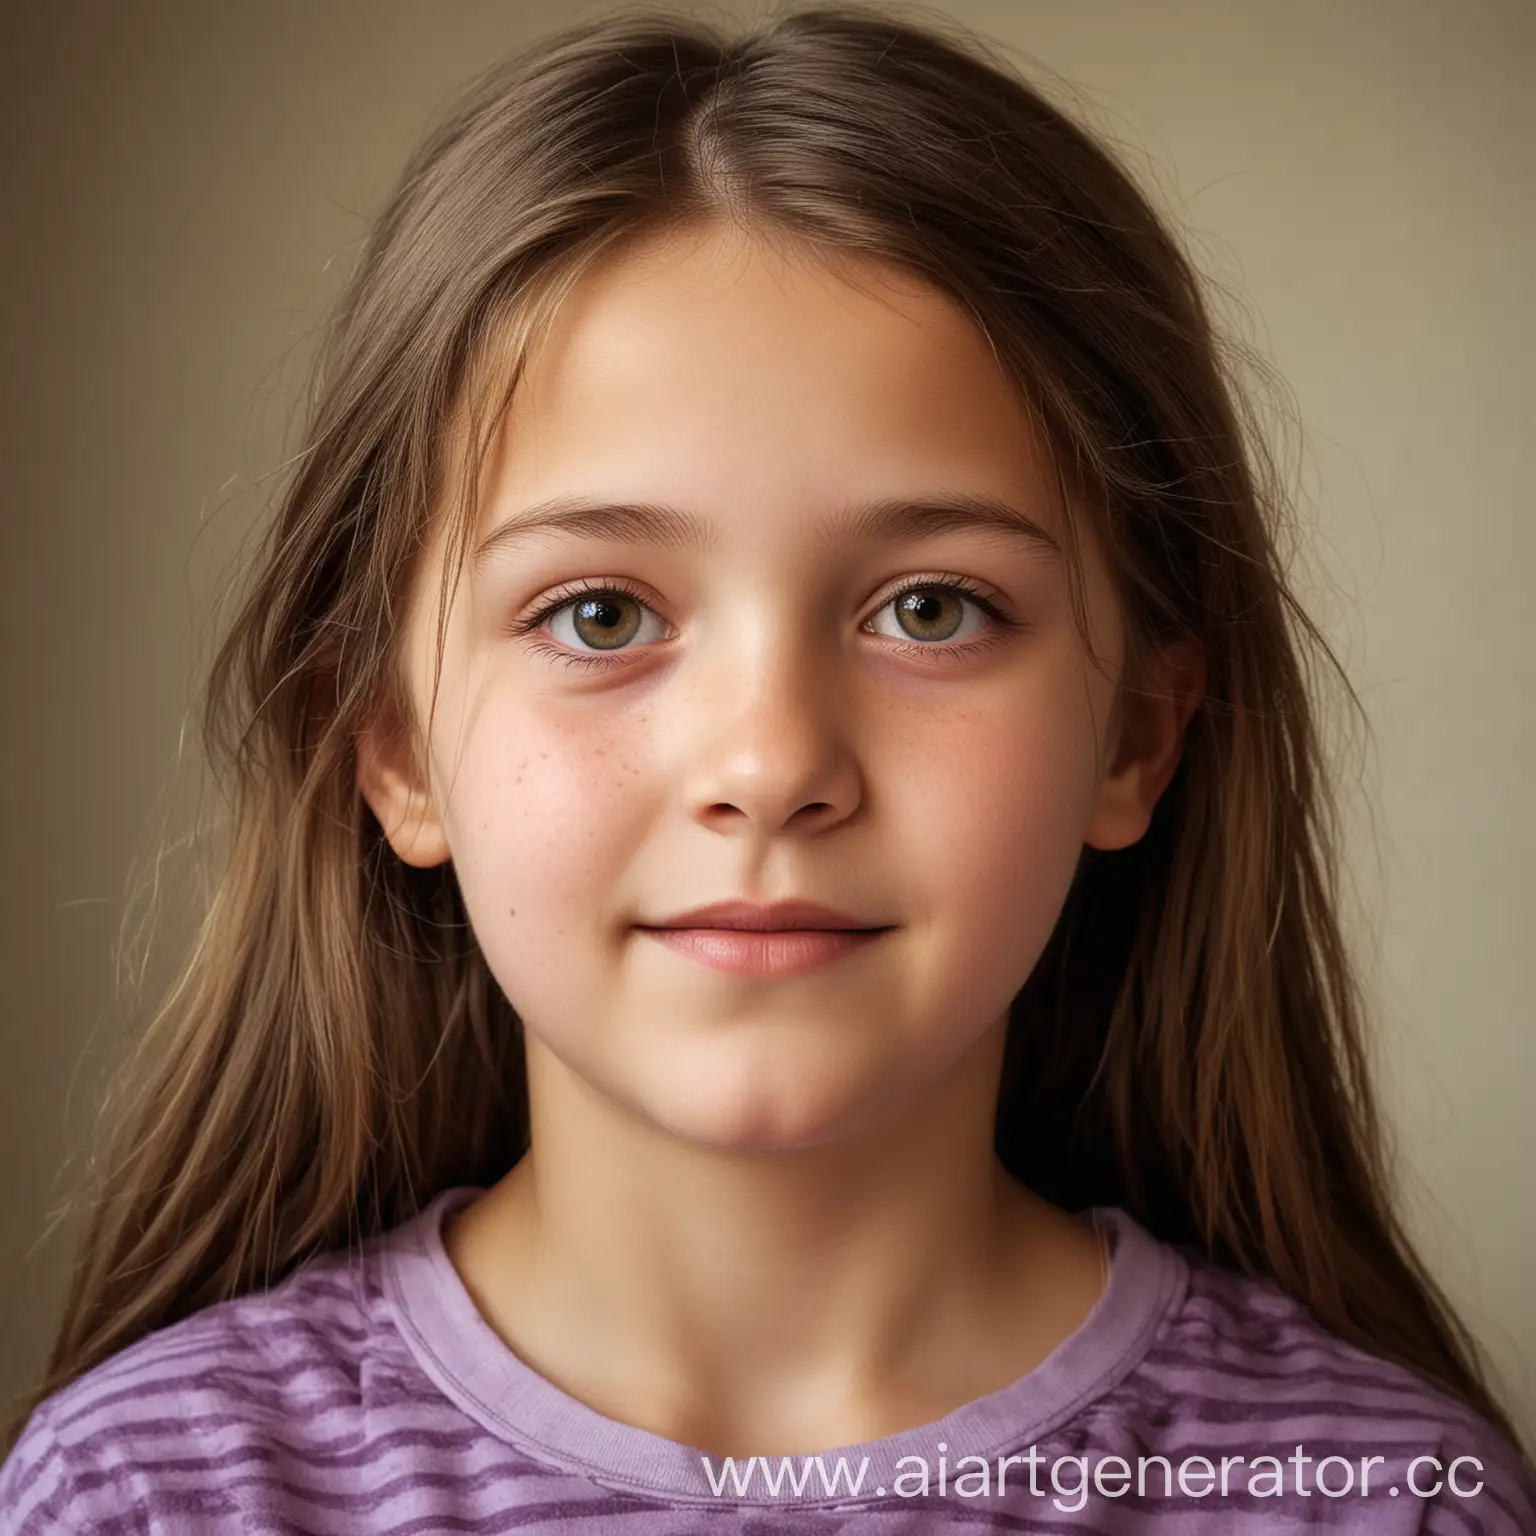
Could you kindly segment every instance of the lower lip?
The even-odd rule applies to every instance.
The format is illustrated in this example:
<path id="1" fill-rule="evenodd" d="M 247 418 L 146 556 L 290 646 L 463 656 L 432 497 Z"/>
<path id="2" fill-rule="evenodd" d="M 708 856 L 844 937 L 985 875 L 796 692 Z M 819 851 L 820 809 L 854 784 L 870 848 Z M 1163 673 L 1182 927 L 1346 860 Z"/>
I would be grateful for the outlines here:
<path id="1" fill-rule="evenodd" d="M 864 948 L 890 930 L 795 930 L 763 931 L 716 929 L 673 929 L 645 928 L 638 930 L 672 950 L 717 970 L 744 976 L 766 978 L 789 977 L 810 972 Z"/>

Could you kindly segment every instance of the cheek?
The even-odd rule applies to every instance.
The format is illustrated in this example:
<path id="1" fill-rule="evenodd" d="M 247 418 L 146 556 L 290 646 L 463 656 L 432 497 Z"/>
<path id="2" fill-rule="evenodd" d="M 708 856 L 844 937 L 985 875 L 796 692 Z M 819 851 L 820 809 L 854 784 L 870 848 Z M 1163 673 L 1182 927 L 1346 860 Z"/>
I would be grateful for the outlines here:
<path id="1" fill-rule="evenodd" d="M 616 892 L 615 875 L 628 861 L 630 847 L 642 835 L 643 819 L 636 792 L 638 767 L 610 724 L 550 720 L 527 707 L 499 712 L 489 708 L 476 720 L 464 746 L 447 807 L 448 831 L 459 881 L 483 948 L 510 955 L 536 935 L 540 945 L 583 936 L 610 911 Z"/>
<path id="2" fill-rule="evenodd" d="M 940 920 L 954 924 L 955 943 L 977 964 L 1017 965 L 1021 943 L 1036 957 L 1055 923 L 1075 873 L 1096 792 L 1093 723 L 1080 686 L 1048 681 L 993 701 L 993 707 L 948 720 L 942 741 L 934 739 L 919 760 L 928 765 L 911 813 L 917 847 L 926 847 L 931 864 L 926 880 L 946 909 Z"/>

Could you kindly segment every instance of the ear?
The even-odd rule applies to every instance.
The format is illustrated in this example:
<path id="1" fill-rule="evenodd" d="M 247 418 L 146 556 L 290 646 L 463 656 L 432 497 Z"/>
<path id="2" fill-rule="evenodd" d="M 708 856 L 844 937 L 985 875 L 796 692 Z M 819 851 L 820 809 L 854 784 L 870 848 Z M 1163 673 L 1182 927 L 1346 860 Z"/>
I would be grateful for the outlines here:
<path id="1" fill-rule="evenodd" d="M 422 868 L 440 865 L 452 857 L 445 829 L 426 787 L 417 781 L 403 731 L 386 717 L 376 718 L 355 738 L 356 785 L 382 827 L 392 848 L 404 863 Z"/>
<path id="2" fill-rule="evenodd" d="M 1122 723 L 1116 758 L 1101 783 L 1084 839 L 1089 846 L 1103 850 L 1120 849 L 1139 841 L 1149 826 L 1155 806 L 1176 771 L 1182 752 L 1186 727 L 1205 695 L 1206 671 L 1203 649 L 1197 640 L 1189 637 L 1167 645 L 1149 668 L 1150 675 L 1144 687 L 1122 693 Z"/>

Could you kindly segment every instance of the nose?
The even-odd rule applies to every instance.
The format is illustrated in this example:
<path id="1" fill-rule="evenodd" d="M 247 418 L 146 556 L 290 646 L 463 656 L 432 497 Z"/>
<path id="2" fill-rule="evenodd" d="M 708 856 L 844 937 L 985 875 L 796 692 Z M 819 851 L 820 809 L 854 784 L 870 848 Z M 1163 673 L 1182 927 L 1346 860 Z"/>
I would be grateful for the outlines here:
<path id="1" fill-rule="evenodd" d="M 692 716 L 683 782 L 690 815 L 722 834 L 740 831 L 766 836 L 788 831 L 820 832 L 848 818 L 860 802 L 861 778 L 852 736 L 853 718 L 835 666 L 816 653 L 803 632 L 792 639 L 773 625 L 774 633 L 709 662 L 684 706 Z"/>

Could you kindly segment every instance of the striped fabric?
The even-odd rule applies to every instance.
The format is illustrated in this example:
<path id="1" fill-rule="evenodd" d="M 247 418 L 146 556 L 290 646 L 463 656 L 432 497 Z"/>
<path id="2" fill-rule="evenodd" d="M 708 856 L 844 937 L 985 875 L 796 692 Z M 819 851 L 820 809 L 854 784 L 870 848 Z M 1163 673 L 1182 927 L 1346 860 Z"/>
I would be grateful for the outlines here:
<path id="1" fill-rule="evenodd" d="M 525 1366 L 481 1320 L 441 1246 L 441 1217 L 478 1193 L 464 1188 L 442 1193 L 418 1219 L 352 1253 L 317 1258 L 271 1290 L 220 1304 L 138 1342 L 41 1405 L 0 1473 L 0 1526 L 6 1533 L 372 1533 L 557 1532 L 565 1536 L 685 1536 L 712 1533 L 1097 1533 L 1101 1536 L 1198 1536 L 1332 1530 L 1384 1535 L 1503 1536 L 1536 1532 L 1536 1488 L 1518 1455 L 1482 1421 L 1401 1370 L 1336 1340 L 1284 1295 L 1159 1244 L 1121 1211 L 1091 1212 L 1112 1250 L 1108 1289 L 1084 1325 L 1035 1371 L 929 1425 L 881 1440 L 805 1456 L 726 1463 L 589 1409 Z"/>

